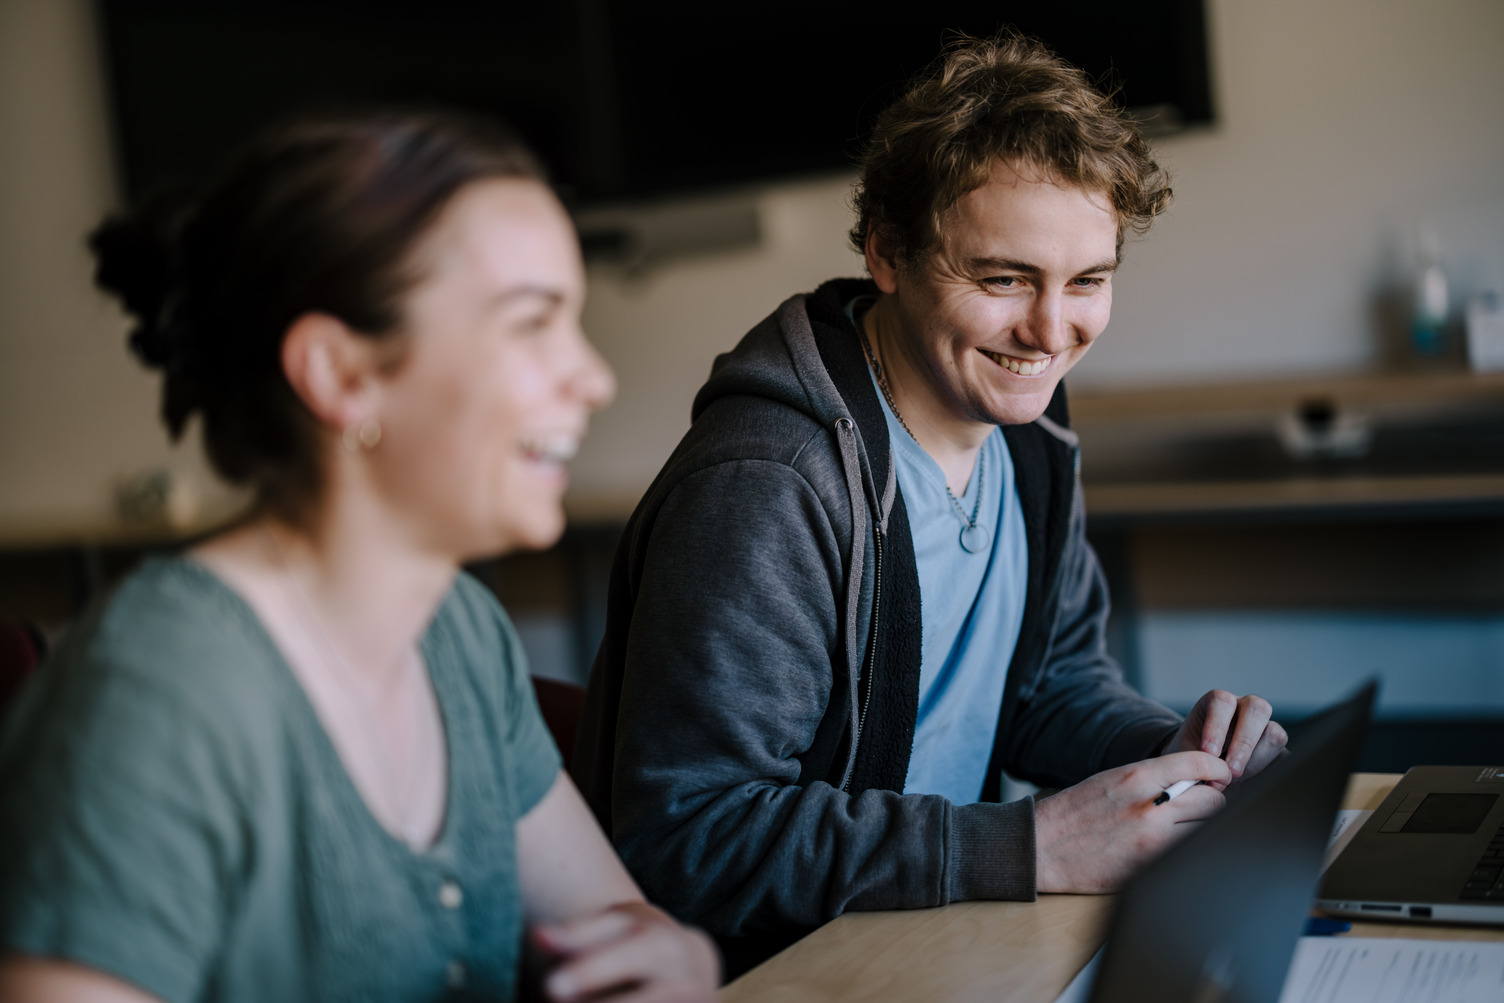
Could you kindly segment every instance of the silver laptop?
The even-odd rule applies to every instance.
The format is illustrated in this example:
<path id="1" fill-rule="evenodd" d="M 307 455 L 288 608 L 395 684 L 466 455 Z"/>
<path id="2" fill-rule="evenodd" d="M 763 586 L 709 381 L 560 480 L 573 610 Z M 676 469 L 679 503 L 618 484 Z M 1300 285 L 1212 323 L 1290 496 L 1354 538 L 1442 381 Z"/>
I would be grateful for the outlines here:
<path id="1" fill-rule="evenodd" d="M 1120 893 L 1103 951 L 1059 999 L 1088 999 L 1093 1003 L 1276 1003 L 1306 918 L 1330 831 L 1363 738 L 1376 689 L 1371 682 L 1351 699 L 1304 722 L 1292 734 L 1289 754 L 1229 793 L 1227 806 L 1136 875 Z"/>
<path id="2" fill-rule="evenodd" d="M 1315 904 L 1326 912 L 1357 918 L 1429 922 L 1504 925 L 1504 766 L 1422 766 L 1408 771 L 1326 872 Z"/>

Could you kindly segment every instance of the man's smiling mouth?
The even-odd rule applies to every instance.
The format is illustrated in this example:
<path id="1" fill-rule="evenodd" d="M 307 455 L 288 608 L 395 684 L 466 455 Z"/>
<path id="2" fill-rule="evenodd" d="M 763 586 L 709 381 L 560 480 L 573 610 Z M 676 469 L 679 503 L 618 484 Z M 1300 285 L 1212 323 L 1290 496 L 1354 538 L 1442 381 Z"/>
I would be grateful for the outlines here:
<path id="1" fill-rule="evenodd" d="M 1003 354 L 979 348 L 978 351 L 998 365 L 1007 369 L 1011 372 L 1023 376 L 1034 376 L 1039 375 L 1046 371 L 1053 360 L 1053 356 L 1031 361 L 1014 358 Z"/>

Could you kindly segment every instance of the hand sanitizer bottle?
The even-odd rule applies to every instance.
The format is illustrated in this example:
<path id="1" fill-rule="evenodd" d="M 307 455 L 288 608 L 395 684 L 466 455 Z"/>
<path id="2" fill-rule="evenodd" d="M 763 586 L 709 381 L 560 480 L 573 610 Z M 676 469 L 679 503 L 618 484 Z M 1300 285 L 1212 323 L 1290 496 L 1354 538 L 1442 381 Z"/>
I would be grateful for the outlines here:
<path id="1" fill-rule="evenodd" d="M 1416 354 L 1425 357 L 1435 357 L 1443 354 L 1447 347 L 1446 343 L 1449 295 L 1447 281 L 1441 265 L 1436 234 L 1427 232 L 1422 238 L 1420 270 L 1417 275 L 1411 317 L 1411 346 Z"/>

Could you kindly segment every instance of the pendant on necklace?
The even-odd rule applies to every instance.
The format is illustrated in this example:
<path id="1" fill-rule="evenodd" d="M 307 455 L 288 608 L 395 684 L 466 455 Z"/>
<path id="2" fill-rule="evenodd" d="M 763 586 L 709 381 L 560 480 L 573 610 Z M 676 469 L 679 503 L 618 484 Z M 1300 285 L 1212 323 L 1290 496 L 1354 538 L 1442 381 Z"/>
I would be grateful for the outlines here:
<path id="1" fill-rule="evenodd" d="M 987 549 L 990 544 L 990 532 L 983 526 L 976 523 L 963 527 L 960 533 L 960 545 L 969 553 L 978 553 Z"/>

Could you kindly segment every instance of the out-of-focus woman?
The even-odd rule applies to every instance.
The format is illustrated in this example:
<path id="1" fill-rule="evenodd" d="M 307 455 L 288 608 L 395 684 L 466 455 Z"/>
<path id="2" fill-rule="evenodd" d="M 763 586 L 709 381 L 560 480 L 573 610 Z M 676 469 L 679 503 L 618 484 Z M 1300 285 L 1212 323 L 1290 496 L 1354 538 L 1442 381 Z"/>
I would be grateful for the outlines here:
<path id="1" fill-rule="evenodd" d="M 141 320 L 131 343 L 146 362 L 165 369 L 163 416 L 174 437 L 197 414 L 213 466 L 257 493 L 253 517 L 176 557 L 150 560 L 72 631 L 7 722 L 0 758 L 0 1000 L 380 1000 L 516 997 L 525 932 L 552 965 L 543 986 L 551 999 L 691 1000 L 713 995 L 718 965 L 707 940 L 644 903 L 565 774 L 536 708 L 515 631 L 488 592 L 458 570 L 463 561 L 552 544 L 562 532 L 565 470 L 592 413 L 613 395 L 613 376 L 582 335 L 583 266 L 570 223 L 527 150 L 508 133 L 437 115 L 380 115 L 299 123 L 268 134 L 237 158 L 193 204 L 109 220 L 93 237 L 100 283 Z"/>

